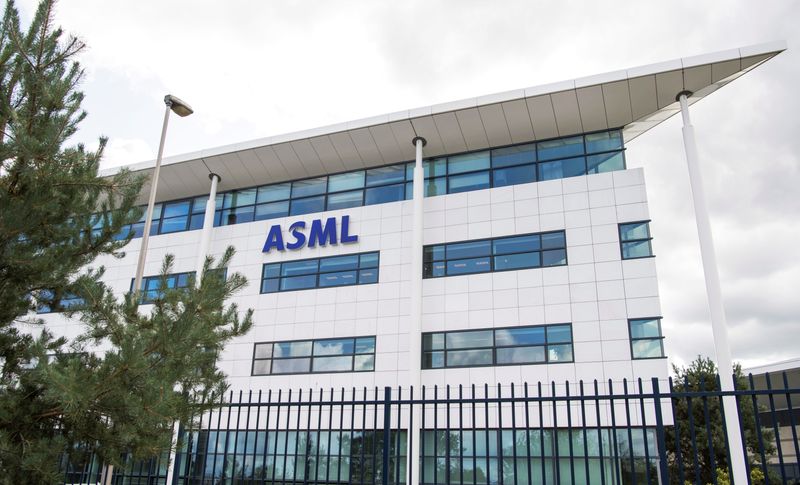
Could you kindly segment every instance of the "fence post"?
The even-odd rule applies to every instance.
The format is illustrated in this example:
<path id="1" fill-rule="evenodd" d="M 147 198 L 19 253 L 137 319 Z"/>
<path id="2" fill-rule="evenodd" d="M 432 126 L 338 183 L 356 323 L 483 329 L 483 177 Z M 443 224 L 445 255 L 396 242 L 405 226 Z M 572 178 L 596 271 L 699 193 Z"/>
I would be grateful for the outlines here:
<path id="1" fill-rule="evenodd" d="M 386 386 L 384 396 L 384 411 L 383 426 L 384 426 L 383 441 L 382 479 L 382 485 L 389 485 L 390 454 L 391 434 L 391 387 Z"/>
<path id="2" fill-rule="evenodd" d="M 656 432 L 658 444 L 659 462 L 659 466 L 662 483 L 670 483 L 665 437 L 665 431 L 660 399 L 661 397 L 658 378 L 652 377 L 652 389 L 653 387 L 656 424 Z"/>

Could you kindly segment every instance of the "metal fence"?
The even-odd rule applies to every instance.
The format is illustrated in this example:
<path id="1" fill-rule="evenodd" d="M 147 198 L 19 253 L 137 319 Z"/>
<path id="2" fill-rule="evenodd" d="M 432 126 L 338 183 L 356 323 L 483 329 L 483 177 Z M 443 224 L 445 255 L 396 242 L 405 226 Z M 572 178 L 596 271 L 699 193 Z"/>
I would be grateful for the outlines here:
<path id="1" fill-rule="evenodd" d="M 745 389 L 729 392 L 719 391 L 719 380 L 678 383 L 654 379 L 644 381 L 557 383 L 515 386 L 423 387 L 420 391 L 390 388 L 251 392 L 231 394 L 224 404 L 181 427 L 179 445 L 174 457 L 174 472 L 169 476 L 166 456 L 143 462 L 129 461 L 112 476 L 115 484 L 240 484 L 337 484 L 382 485 L 406 483 L 410 456 L 418 457 L 420 485 L 645 484 L 724 484 L 731 453 L 746 453 L 752 483 L 799 483 L 798 414 L 799 388 L 791 388 L 785 373 L 775 386 L 768 376 L 764 388 L 756 388 L 751 377 Z M 736 398 L 745 443 L 730 443 L 724 427 L 723 398 Z M 96 483 L 100 468 L 89 460 L 84 467 L 73 465 L 65 483 Z M 420 430 L 417 451 L 407 435 L 410 429 Z"/>

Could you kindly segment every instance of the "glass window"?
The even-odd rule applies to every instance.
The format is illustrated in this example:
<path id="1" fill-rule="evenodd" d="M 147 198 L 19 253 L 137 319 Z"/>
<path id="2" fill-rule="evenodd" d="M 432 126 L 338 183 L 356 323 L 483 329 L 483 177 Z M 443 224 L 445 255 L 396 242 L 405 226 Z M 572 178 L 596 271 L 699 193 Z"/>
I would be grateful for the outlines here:
<path id="1" fill-rule="evenodd" d="M 260 203 L 280 201 L 290 199 L 291 183 L 283 183 L 281 184 L 271 185 L 259 187 L 257 191 L 257 198 L 255 202 Z"/>
<path id="2" fill-rule="evenodd" d="M 466 154 L 448 157 L 448 174 L 450 175 L 488 169 L 490 165 L 490 157 L 488 151 L 479 152 Z"/>
<path id="3" fill-rule="evenodd" d="M 364 205 L 370 205 L 379 204 L 403 200 L 405 199 L 405 188 L 404 184 L 398 184 L 371 188 L 366 190 Z"/>
<path id="4" fill-rule="evenodd" d="M 222 225 L 230 225 L 253 221 L 254 215 L 254 206 L 245 206 L 231 209 L 226 209 L 221 212 L 221 219 Z"/>
<path id="5" fill-rule="evenodd" d="M 179 201 L 181 202 L 168 203 L 164 205 L 163 213 L 163 217 L 167 218 L 179 216 L 185 216 L 189 214 L 190 206 L 192 201 Z"/>
<path id="6" fill-rule="evenodd" d="M 394 165 L 392 166 L 380 167 L 367 170 L 366 173 L 366 187 L 390 184 L 401 182 L 405 182 L 405 165 Z"/>
<path id="7" fill-rule="evenodd" d="M 492 150 L 491 155 L 491 164 L 493 168 L 515 166 L 513 165 L 530 164 L 536 162 L 536 143 L 501 148 Z"/>
<path id="8" fill-rule="evenodd" d="M 253 188 L 249 189 L 240 190 L 225 194 L 224 208 L 233 207 L 238 207 L 255 204 L 256 200 L 257 189 Z"/>
<path id="9" fill-rule="evenodd" d="M 459 243 L 451 243 L 446 246 L 446 257 L 449 259 L 488 255 L 491 254 L 491 240 L 480 240 L 478 241 L 474 241 Z"/>
<path id="10" fill-rule="evenodd" d="M 344 338 L 263 343 L 255 343 L 253 358 L 253 375 L 308 373 L 364 371 L 374 371 L 375 337 L 371 337 Z"/>
<path id="11" fill-rule="evenodd" d="M 587 173 L 592 174 L 608 172 L 625 169 L 625 162 L 623 152 L 616 152 L 597 155 L 592 155 L 587 157 Z"/>
<path id="12" fill-rule="evenodd" d="M 512 237 L 498 238 L 493 241 L 493 254 L 499 254 L 517 253 L 524 252 L 537 251 L 541 249 L 541 236 L 536 234 L 528 235 Z"/>
<path id="13" fill-rule="evenodd" d="M 291 202 L 290 215 L 299 215 L 324 211 L 325 205 L 325 196 L 318 196 L 316 197 L 312 197 L 301 199 L 293 199 Z"/>
<path id="14" fill-rule="evenodd" d="M 187 226 L 188 219 L 187 215 L 183 217 L 175 217 L 163 220 L 160 227 L 160 233 L 164 234 L 182 231 L 185 231 Z"/>
<path id="15" fill-rule="evenodd" d="M 161 286 L 162 277 L 159 275 L 153 276 L 143 277 L 142 285 L 141 304 L 149 304 L 162 297 Z M 179 288 L 184 288 L 188 287 L 195 273 L 193 272 L 179 273 L 167 275 L 166 280 L 166 288 L 172 289 Z M 133 285 L 134 281 L 132 278 L 131 283 L 131 290 L 133 290 Z"/>
<path id="16" fill-rule="evenodd" d="M 359 207 L 363 205 L 363 190 L 359 190 L 355 191 L 338 193 L 328 195 L 327 200 L 327 210 L 334 210 L 352 207 Z"/>
<path id="17" fill-rule="evenodd" d="M 660 358 L 664 357 L 663 346 L 663 338 L 661 330 L 660 318 L 646 318 L 644 319 L 633 319 L 629 320 L 629 330 L 631 342 L 632 359 Z"/>
<path id="18" fill-rule="evenodd" d="M 495 169 L 493 172 L 493 187 L 498 187 L 535 182 L 536 180 L 536 165 L 524 165 L 522 166 L 513 167 L 502 169 Z"/>
<path id="19" fill-rule="evenodd" d="M 259 204 L 255 208 L 254 220 L 262 220 L 289 216 L 289 200 L 285 201 Z"/>
<path id="20" fill-rule="evenodd" d="M 650 234 L 649 225 L 647 221 L 620 224 L 619 228 L 621 255 L 622 259 L 633 259 L 653 256 L 651 242 L 652 238 Z"/>
<path id="21" fill-rule="evenodd" d="M 576 136 L 574 137 L 564 138 L 540 142 L 537 144 L 538 160 L 548 160 L 571 157 L 576 155 L 580 155 L 584 153 L 583 136 Z"/>
<path id="22" fill-rule="evenodd" d="M 445 195 L 447 192 L 447 178 L 443 177 L 438 177 L 440 178 L 426 179 L 424 183 L 425 193 L 426 197 L 441 195 Z M 413 189 L 412 194 L 413 196 Z"/>
<path id="23" fill-rule="evenodd" d="M 484 172 L 480 172 L 448 177 L 448 193 L 455 193 L 478 190 L 482 189 L 489 188 L 490 184 L 489 179 L 489 171 Z"/>
<path id="24" fill-rule="evenodd" d="M 447 158 L 438 158 L 440 159 L 435 159 L 424 161 L 423 164 L 424 177 L 427 178 L 438 177 L 446 175 L 447 171 Z M 409 177 L 409 179 L 413 179 L 413 177 Z"/>
<path id="25" fill-rule="evenodd" d="M 586 174 L 585 157 L 565 159 L 551 162 L 539 163 L 539 180 L 544 181 L 572 177 Z"/>
<path id="26" fill-rule="evenodd" d="M 623 143 L 621 131 L 616 130 L 613 131 L 589 134 L 585 135 L 586 151 L 588 153 L 594 153 L 607 151 L 620 150 L 623 148 Z"/>
<path id="27" fill-rule="evenodd" d="M 541 261 L 541 252 L 532 252 L 528 253 L 521 253 L 510 255 L 494 256 L 494 267 L 495 271 L 533 268 L 542 266 Z"/>
<path id="28" fill-rule="evenodd" d="M 317 178 L 301 180 L 292 182 L 291 196 L 293 199 L 311 196 L 325 193 L 327 185 L 327 177 L 319 177 Z"/>
<path id="29" fill-rule="evenodd" d="M 355 172 L 350 172 L 329 176 L 328 185 L 328 192 L 334 192 L 345 191 L 353 189 L 359 189 L 364 187 L 365 177 L 365 171 L 357 171 Z"/>
<path id="30" fill-rule="evenodd" d="M 490 257 L 484 257 L 482 258 L 477 258 L 453 260 L 449 260 L 447 263 L 447 276 L 468 274 L 491 271 Z"/>
<path id="31" fill-rule="evenodd" d="M 549 362 L 573 362 L 573 356 L 571 324 L 551 325 L 465 331 L 426 333 L 422 335 L 422 361 L 423 369 L 491 365 L 535 364 Z"/>
<path id="32" fill-rule="evenodd" d="M 277 263 L 264 264 L 262 271 L 261 293 L 265 293 L 316 288 L 321 288 L 360 284 L 370 284 L 378 282 L 379 252 L 357 254 Z"/>

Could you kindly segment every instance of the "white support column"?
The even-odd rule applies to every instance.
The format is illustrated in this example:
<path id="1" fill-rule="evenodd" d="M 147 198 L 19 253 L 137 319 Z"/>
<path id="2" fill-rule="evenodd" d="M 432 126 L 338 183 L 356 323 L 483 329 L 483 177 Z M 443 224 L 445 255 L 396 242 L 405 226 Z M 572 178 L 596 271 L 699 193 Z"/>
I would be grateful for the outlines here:
<path id="1" fill-rule="evenodd" d="M 723 306 L 718 268 L 701 172 L 699 166 L 694 130 L 691 123 L 687 98 L 692 93 L 684 91 L 678 94 L 683 122 L 682 130 L 694 207 L 704 273 L 718 368 L 722 390 L 729 391 L 734 389 L 732 360 L 730 350 L 725 312 Z M 748 480 L 745 462 L 746 458 L 742 440 L 740 424 L 735 398 L 730 396 L 723 398 L 723 406 L 725 414 L 725 423 L 731 450 L 731 464 L 733 479 L 736 484 L 747 484 Z"/>
<path id="2" fill-rule="evenodd" d="M 207 201 L 204 216 L 204 220 L 198 252 L 196 267 L 196 274 L 195 278 L 196 284 L 199 287 L 202 277 L 202 272 L 205 261 L 208 254 L 213 228 L 213 221 L 215 213 L 218 182 L 221 180 L 221 177 L 215 173 L 210 173 L 209 178 L 211 182 L 209 197 Z"/>
<path id="3" fill-rule="evenodd" d="M 422 150 L 426 143 L 424 138 L 417 136 L 412 141 L 416 149 L 416 159 L 413 174 L 413 205 L 411 275 L 411 290 L 409 340 L 409 384 L 413 389 L 415 398 L 421 398 L 421 332 L 422 306 L 423 224 L 424 176 Z M 419 453 L 421 412 L 419 406 L 412 407 L 411 414 L 414 425 L 410 427 L 407 437 L 407 485 L 415 485 L 419 484 Z"/>

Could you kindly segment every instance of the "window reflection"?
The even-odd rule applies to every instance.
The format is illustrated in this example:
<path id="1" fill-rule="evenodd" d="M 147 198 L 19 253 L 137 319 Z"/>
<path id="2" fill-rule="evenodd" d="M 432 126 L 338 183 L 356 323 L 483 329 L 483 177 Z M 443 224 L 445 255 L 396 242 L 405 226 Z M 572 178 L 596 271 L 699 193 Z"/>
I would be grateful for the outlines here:
<path id="1" fill-rule="evenodd" d="M 335 372 L 358 372 L 374 370 L 375 346 L 375 336 L 327 339 L 279 342 L 256 343 L 254 347 L 252 371 L 253 375 L 284 374 Z"/>

